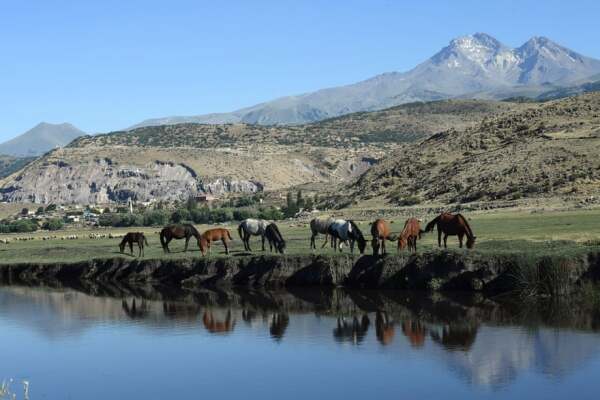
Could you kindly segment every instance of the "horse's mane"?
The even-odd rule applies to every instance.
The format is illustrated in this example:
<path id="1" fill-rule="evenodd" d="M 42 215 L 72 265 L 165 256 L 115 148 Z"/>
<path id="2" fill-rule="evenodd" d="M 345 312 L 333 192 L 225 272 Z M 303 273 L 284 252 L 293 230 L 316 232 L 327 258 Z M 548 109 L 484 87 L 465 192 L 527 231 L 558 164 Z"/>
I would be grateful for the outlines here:
<path id="1" fill-rule="evenodd" d="M 439 220 L 440 219 L 440 215 L 439 215 L 430 222 L 426 225 L 425 232 L 429 232 L 432 231 Z"/>
<path id="2" fill-rule="evenodd" d="M 278 237 L 278 238 L 281 242 L 285 243 L 285 241 L 279 230 L 277 225 L 274 223 L 269 224 L 269 225 L 274 231 Z"/>
<path id="3" fill-rule="evenodd" d="M 182 226 L 189 228 L 194 236 L 197 238 L 199 238 L 201 236 L 199 232 L 194 225 L 190 224 L 185 224 Z"/>
<path id="4" fill-rule="evenodd" d="M 460 214 L 456 214 L 456 217 L 463 220 L 466 230 L 467 235 L 470 239 L 474 238 L 474 235 L 470 226 L 467 220 L 463 215 L 459 213 Z"/>
<path id="5" fill-rule="evenodd" d="M 359 238 L 364 241 L 364 236 L 362 232 L 357 225 L 353 220 L 349 220 L 347 221 L 351 226 L 353 231 L 354 231 L 358 234 L 358 238 Z"/>

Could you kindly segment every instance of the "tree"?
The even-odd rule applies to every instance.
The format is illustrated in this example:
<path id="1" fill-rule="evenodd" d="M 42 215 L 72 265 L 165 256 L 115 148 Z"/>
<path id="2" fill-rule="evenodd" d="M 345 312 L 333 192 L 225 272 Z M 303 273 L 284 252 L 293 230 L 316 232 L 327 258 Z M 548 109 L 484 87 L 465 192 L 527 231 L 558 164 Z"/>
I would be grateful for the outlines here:
<path id="1" fill-rule="evenodd" d="M 296 206 L 298 210 L 301 209 L 303 209 L 305 205 L 305 202 L 302 195 L 302 191 L 300 190 L 298 190 L 296 197 Z"/>
<path id="2" fill-rule="evenodd" d="M 25 216 L 29 214 L 29 209 L 27 208 L 23 208 L 20 213 L 21 215 Z"/>
<path id="3" fill-rule="evenodd" d="M 174 211 L 171 216 L 171 221 L 175 223 L 180 223 L 184 221 L 188 221 L 191 219 L 191 215 L 190 211 L 186 208 L 181 208 Z"/>
<path id="4" fill-rule="evenodd" d="M 40 215 L 44 213 L 44 207 L 40 206 L 40 208 L 39 206 L 36 212 L 36 215 Z"/>
<path id="5" fill-rule="evenodd" d="M 55 211 L 57 208 L 56 204 L 51 204 L 47 206 L 45 210 L 47 212 Z"/>
<path id="6" fill-rule="evenodd" d="M 42 228 L 46 230 L 53 231 L 59 230 L 63 228 L 64 224 L 62 220 L 57 218 L 47 220 L 43 225 Z"/>

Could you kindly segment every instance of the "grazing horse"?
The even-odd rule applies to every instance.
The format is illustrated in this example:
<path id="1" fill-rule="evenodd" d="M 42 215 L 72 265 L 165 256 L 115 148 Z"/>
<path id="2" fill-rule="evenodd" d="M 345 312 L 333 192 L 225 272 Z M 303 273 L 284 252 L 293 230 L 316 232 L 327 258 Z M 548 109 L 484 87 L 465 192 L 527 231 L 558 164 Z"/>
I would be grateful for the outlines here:
<path id="1" fill-rule="evenodd" d="M 201 235 L 198 241 L 198 245 L 203 256 L 205 255 L 207 250 L 210 256 L 211 250 L 211 242 L 220 241 L 223 243 L 225 250 L 226 254 L 229 255 L 228 242 L 229 241 L 233 240 L 231 236 L 230 231 L 224 228 L 214 228 L 206 231 Z"/>
<path id="2" fill-rule="evenodd" d="M 271 222 L 265 229 L 265 236 L 269 244 L 270 251 L 272 252 L 274 247 L 276 252 L 284 254 L 286 243 L 281 234 L 276 224 Z"/>
<path id="3" fill-rule="evenodd" d="M 245 219 L 239 224 L 238 229 L 238 233 L 244 244 L 245 251 L 252 251 L 250 247 L 249 241 L 251 236 L 261 236 L 262 246 L 262 251 L 265 251 L 265 235 L 266 229 L 269 224 L 267 221 L 260 219 Z"/>
<path id="4" fill-rule="evenodd" d="M 185 239 L 185 247 L 184 251 L 187 251 L 190 238 L 193 236 L 199 241 L 200 239 L 200 234 L 194 226 L 190 224 L 174 224 L 166 227 L 161 230 L 160 235 L 160 241 L 162 246 L 165 253 L 171 253 L 168 245 L 172 239 Z"/>
<path id="5" fill-rule="evenodd" d="M 144 233 L 140 232 L 128 232 L 123 238 L 119 245 L 120 252 L 124 254 L 125 246 L 128 245 L 130 249 L 130 252 L 133 256 L 133 243 L 137 243 L 139 250 L 138 256 L 144 256 L 144 244 L 148 247 L 148 243 Z"/>
<path id="6" fill-rule="evenodd" d="M 466 244 L 466 248 L 471 249 L 474 247 L 476 238 L 473 233 L 465 217 L 461 214 L 442 213 L 430 222 L 425 228 L 425 232 L 431 232 L 437 225 L 438 237 L 438 246 L 441 247 L 441 241 L 442 233 L 444 234 L 443 241 L 445 249 L 447 246 L 447 237 L 450 235 L 458 235 L 459 245 L 461 249 L 463 246 L 463 238 L 466 234 L 467 239 Z"/>
<path id="7" fill-rule="evenodd" d="M 325 241 L 321 247 L 322 248 L 326 246 L 328 241 L 327 242 L 327 237 L 329 234 L 328 230 L 331 225 L 335 220 L 331 217 L 326 219 L 318 218 L 312 219 L 310 222 L 311 233 L 312 233 L 310 241 L 310 245 L 311 249 L 316 249 L 315 238 L 320 234 L 325 234 Z"/>
<path id="8" fill-rule="evenodd" d="M 390 225 L 386 220 L 382 219 L 377 219 L 372 223 L 371 227 L 372 241 L 373 255 L 379 255 L 379 250 L 382 249 L 382 254 L 386 254 L 385 240 L 395 241 L 397 237 L 391 234 L 391 229 Z"/>
<path id="9" fill-rule="evenodd" d="M 362 233 L 355 222 L 351 220 L 345 221 L 347 220 L 335 220 L 330 226 L 328 230 L 329 234 L 333 237 L 334 248 L 339 249 L 340 253 L 342 250 L 342 242 L 348 242 L 352 253 L 354 249 L 354 243 L 357 242 L 360 253 L 363 254 L 366 246 L 366 241 Z M 338 240 L 339 242 L 339 248 L 338 246 Z"/>
<path id="10" fill-rule="evenodd" d="M 421 230 L 419 221 L 415 218 L 409 218 L 405 223 L 403 230 L 398 238 L 398 251 L 402 250 L 408 246 L 408 250 L 416 254 L 417 248 L 417 240 L 421 238 L 421 236 L 424 231 Z"/>

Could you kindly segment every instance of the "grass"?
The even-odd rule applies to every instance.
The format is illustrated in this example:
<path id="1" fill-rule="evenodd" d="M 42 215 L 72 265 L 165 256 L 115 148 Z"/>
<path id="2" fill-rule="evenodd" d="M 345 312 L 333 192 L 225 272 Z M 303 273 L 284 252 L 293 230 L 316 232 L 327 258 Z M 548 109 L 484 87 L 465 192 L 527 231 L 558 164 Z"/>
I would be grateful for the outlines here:
<path id="1" fill-rule="evenodd" d="M 600 250 L 600 210 L 533 213 L 519 212 L 502 212 L 490 214 L 473 214 L 470 223 L 477 237 L 476 251 L 481 253 L 498 254 L 518 253 L 528 256 L 559 256 L 567 258 L 583 254 L 591 250 Z M 129 231 L 144 231 L 147 235 L 150 246 L 146 248 L 145 258 L 164 258 L 201 257 L 195 241 L 190 241 L 190 251 L 183 254 L 183 241 L 173 241 L 170 246 L 173 253 L 164 255 L 160 246 L 158 232 L 159 228 L 99 228 L 97 229 L 66 230 L 53 233 L 41 232 L 26 234 L 0 235 L 3 238 L 32 236 L 37 240 L 21 241 L 12 241 L 8 244 L 0 244 L 0 263 L 7 264 L 26 262 L 69 262 L 86 260 L 95 258 L 122 257 L 131 257 L 118 252 L 119 239 L 88 239 L 89 233 L 123 233 Z M 294 221 L 282 221 L 278 224 L 288 244 L 287 254 L 311 254 L 309 247 L 310 230 L 307 224 Z M 437 233 L 423 235 L 418 245 L 420 252 L 437 249 Z M 234 241 L 231 248 L 233 256 L 245 254 L 236 230 L 236 224 L 229 224 Z M 74 234 L 80 237 L 75 240 L 59 240 L 42 241 L 41 236 L 55 235 L 59 237 Z M 323 240 L 322 236 L 317 240 L 318 254 L 335 254 L 328 246 L 321 250 L 320 245 Z M 366 238 L 370 242 L 369 222 L 364 221 L 359 224 Z M 255 253 L 260 254 L 260 239 L 253 237 L 250 242 Z M 213 249 L 213 256 L 224 256 L 222 244 L 216 243 Z M 393 232 L 398 232 L 403 225 L 403 221 L 397 220 L 392 225 Z M 458 249 L 456 237 L 449 237 L 448 242 L 450 248 Z M 388 242 L 388 252 L 395 254 L 396 249 L 395 243 Z M 197 225 L 201 232 L 209 226 Z M 369 242 L 367 252 L 371 251 Z"/>

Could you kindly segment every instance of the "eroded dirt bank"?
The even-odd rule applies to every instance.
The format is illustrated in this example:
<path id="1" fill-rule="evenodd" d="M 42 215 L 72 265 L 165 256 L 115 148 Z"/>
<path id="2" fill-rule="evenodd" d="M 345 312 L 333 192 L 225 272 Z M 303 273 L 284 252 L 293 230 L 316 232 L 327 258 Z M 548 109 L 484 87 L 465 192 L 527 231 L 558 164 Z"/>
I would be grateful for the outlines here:
<path id="1" fill-rule="evenodd" d="M 0 275 L 3 283 L 31 283 L 88 281 L 92 282 L 142 284 L 146 283 L 174 285 L 187 288 L 244 286 L 249 287 L 287 287 L 316 286 L 329 287 L 342 286 L 352 288 L 474 291 L 490 294 L 497 294 L 517 289 L 527 290 L 535 294 L 555 295 L 571 291 L 585 283 L 600 281 L 600 253 L 591 252 L 576 258 L 563 259 L 559 257 L 533 257 L 520 254 L 507 254 L 495 255 L 472 252 L 435 251 L 414 255 L 391 255 L 383 257 L 340 255 L 298 255 L 288 256 L 254 255 L 228 258 L 152 259 L 116 258 L 91 260 L 83 262 L 67 263 L 0 265 Z"/>

